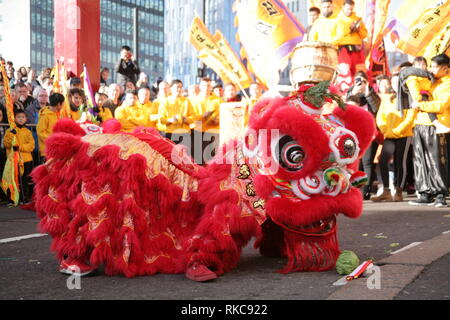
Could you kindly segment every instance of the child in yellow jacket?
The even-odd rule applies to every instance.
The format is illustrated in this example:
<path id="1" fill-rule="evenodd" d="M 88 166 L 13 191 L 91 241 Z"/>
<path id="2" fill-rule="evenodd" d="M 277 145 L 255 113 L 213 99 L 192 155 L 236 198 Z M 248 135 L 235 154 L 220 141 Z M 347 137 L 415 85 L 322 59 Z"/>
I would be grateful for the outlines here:
<path id="1" fill-rule="evenodd" d="M 107 95 L 103 93 L 97 92 L 95 95 L 95 100 L 98 110 L 94 110 L 98 112 L 98 121 L 99 119 L 101 123 L 114 118 L 112 112 L 109 108 L 103 106 L 104 102 L 109 99 Z"/>
<path id="2" fill-rule="evenodd" d="M 11 150 L 19 152 L 19 165 L 23 167 L 23 172 L 20 176 L 20 191 L 22 201 L 26 203 L 31 199 L 32 193 L 32 182 L 31 184 L 30 174 L 33 168 L 33 160 L 32 153 L 35 147 L 34 139 L 31 131 L 24 126 L 27 120 L 25 111 L 21 110 L 16 110 L 15 115 L 16 129 L 8 129 L 5 134 L 4 141 L 4 145 L 7 151 L 8 157 L 11 152 Z"/>

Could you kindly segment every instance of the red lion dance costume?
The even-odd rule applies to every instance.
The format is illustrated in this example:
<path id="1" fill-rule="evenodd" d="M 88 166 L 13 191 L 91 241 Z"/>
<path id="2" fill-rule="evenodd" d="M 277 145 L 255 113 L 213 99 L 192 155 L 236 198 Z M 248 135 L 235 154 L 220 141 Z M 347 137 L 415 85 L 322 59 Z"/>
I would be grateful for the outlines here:
<path id="1" fill-rule="evenodd" d="M 237 267 L 242 249 L 252 237 L 256 237 L 255 248 L 259 248 L 262 255 L 287 257 L 288 263 L 281 272 L 329 270 L 334 267 L 339 251 L 336 232 L 336 215 L 341 213 L 354 219 L 362 213 L 362 197 L 358 188 L 366 177 L 356 170 L 358 160 L 372 139 L 375 128 L 373 118 L 365 110 L 355 107 L 337 108 L 329 115 L 321 115 L 321 106 L 330 99 L 322 95 L 322 102 L 311 103 L 307 96 L 315 88 L 305 84 L 290 98 L 265 99 L 259 102 L 252 112 L 249 129 L 244 139 L 233 141 L 221 147 L 220 151 L 206 167 L 196 166 L 181 148 L 148 129 L 138 129 L 131 134 L 108 128 L 101 134 L 88 134 L 71 120 L 62 120 L 55 126 L 54 133 L 47 141 L 48 161 L 33 172 L 35 183 L 35 204 L 42 230 L 53 237 L 52 247 L 67 274 L 75 270 L 74 266 L 89 271 L 103 264 L 107 275 L 122 274 L 129 277 L 159 273 L 185 273 L 188 278 L 198 281 L 210 280 Z"/>

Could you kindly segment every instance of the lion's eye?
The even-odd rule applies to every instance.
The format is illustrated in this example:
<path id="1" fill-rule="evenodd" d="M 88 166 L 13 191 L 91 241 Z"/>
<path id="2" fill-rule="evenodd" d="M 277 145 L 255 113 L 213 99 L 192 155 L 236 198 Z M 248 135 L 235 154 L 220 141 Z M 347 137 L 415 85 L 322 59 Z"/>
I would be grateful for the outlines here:
<path id="1" fill-rule="evenodd" d="M 346 137 L 343 144 L 343 149 L 344 153 L 347 157 L 351 157 L 355 154 L 357 146 L 356 147 L 356 143 L 352 137 Z"/>
<path id="2" fill-rule="evenodd" d="M 288 136 L 282 136 L 278 142 L 278 146 L 277 159 L 281 166 L 286 169 L 290 171 L 297 171 L 302 169 L 303 165 L 306 155 L 302 147 L 294 140 Z"/>

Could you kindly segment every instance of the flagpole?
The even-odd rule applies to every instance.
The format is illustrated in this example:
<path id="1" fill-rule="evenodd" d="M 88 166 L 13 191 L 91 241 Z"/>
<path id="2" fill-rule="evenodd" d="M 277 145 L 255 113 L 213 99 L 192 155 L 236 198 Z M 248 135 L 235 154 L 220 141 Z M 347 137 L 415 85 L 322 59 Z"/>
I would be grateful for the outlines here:
<path id="1" fill-rule="evenodd" d="M 10 154 L 8 155 L 2 175 L 1 186 L 6 195 L 8 190 L 10 191 L 10 199 L 13 200 L 15 205 L 17 206 L 19 202 L 20 195 L 20 191 L 18 187 L 18 175 L 19 165 L 17 159 L 19 155 L 20 157 L 19 151 L 14 151 L 13 145 L 14 147 L 16 144 L 16 135 L 14 135 L 12 141 L 12 145 Z M 2 59 L 0 66 L 2 77 L 3 77 L 4 85 L 5 105 L 6 109 L 8 122 L 11 130 L 16 129 L 17 127 L 14 117 L 14 106 L 10 94 L 10 87 L 9 80 L 6 74 L 5 64 Z"/>

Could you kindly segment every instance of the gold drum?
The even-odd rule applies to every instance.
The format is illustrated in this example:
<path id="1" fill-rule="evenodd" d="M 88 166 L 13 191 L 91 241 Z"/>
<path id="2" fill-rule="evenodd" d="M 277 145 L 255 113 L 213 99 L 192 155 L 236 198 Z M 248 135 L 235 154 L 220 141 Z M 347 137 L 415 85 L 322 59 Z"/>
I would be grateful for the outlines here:
<path id="1" fill-rule="evenodd" d="M 316 83 L 328 80 L 333 81 L 334 79 L 338 62 L 338 48 L 328 43 L 320 42 L 300 42 L 294 49 L 291 56 L 291 61 L 290 80 L 294 88 L 298 88 L 299 85 L 303 83 Z"/>

